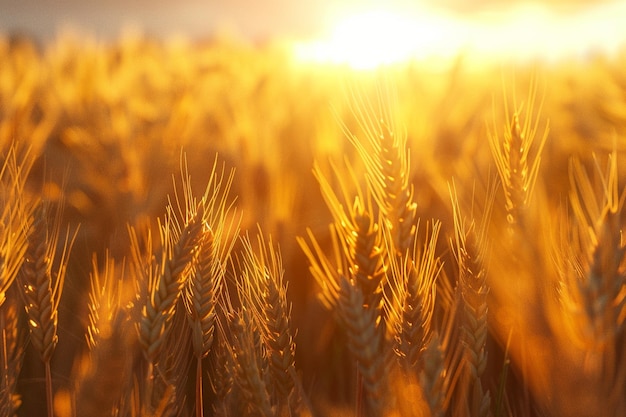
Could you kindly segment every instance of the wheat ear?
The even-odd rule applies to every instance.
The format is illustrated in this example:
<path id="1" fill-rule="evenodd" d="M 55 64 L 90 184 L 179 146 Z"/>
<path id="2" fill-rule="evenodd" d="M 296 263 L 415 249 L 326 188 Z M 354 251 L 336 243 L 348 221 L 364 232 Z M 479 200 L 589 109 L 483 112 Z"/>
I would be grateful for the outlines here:
<path id="1" fill-rule="evenodd" d="M 560 268 L 562 281 L 561 290 L 563 304 L 569 316 L 565 321 L 570 327 L 571 334 L 590 355 L 600 357 L 601 369 L 597 370 L 596 377 L 602 381 L 602 392 L 607 393 L 610 406 L 618 415 L 620 410 L 626 409 L 626 405 L 622 399 L 626 383 L 623 372 L 619 372 L 616 365 L 623 354 L 620 338 L 624 331 L 623 317 L 626 310 L 626 300 L 624 296 L 626 277 L 623 272 L 626 261 L 626 244 L 623 239 L 621 218 L 626 192 L 625 188 L 620 194 L 618 186 L 617 154 L 614 150 L 609 156 L 607 166 L 603 170 L 594 154 L 595 167 L 598 180 L 595 187 L 579 161 L 570 160 L 570 203 L 573 214 L 572 224 L 563 237 Z"/>
<path id="2" fill-rule="evenodd" d="M 226 323 L 225 319 L 217 322 L 217 337 L 218 341 L 210 359 L 212 372 L 209 376 L 212 390 L 215 396 L 215 401 L 212 405 L 213 411 L 213 415 L 217 417 L 228 417 L 230 408 L 229 403 L 233 390 L 234 381 L 233 374 L 234 366 L 229 345 L 225 334 L 228 330 L 219 324 Z"/>
<path id="3" fill-rule="evenodd" d="M 525 225 L 524 216 L 530 202 L 539 171 L 542 151 L 547 139 L 549 128 L 547 123 L 541 136 L 537 137 L 537 133 L 539 126 L 539 117 L 534 114 L 541 114 L 542 105 L 535 111 L 535 105 L 537 89 L 536 83 L 531 83 L 526 112 L 527 116 L 522 121 L 523 105 L 517 106 L 511 116 L 505 99 L 505 115 L 507 127 L 501 140 L 497 132 L 498 127 L 494 113 L 493 120 L 493 129 L 489 134 L 489 142 L 491 150 L 501 181 L 505 197 L 505 206 L 507 213 L 507 221 L 511 227 L 519 227 Z"/>
<path id="4" fill-rule="evenodd" d="M 168 356 L 167 346 L 168 337 L 172 327 L 190 263 L 194 256 L 198 239 L 202 230 L 202 221 L 196 215 L 187 220 L 180 233 L 176 233 L 176 222 L 171 207 L 167 211 L 165 223 L 159 222 L 161 241 L 161 253 L 154 256 L 152 236 L 149 229 L 142 242 L 134 227 L 128 226 L 131 244 L 132 260 L 136 284 L 138 288 L 136 305 L 139 310 L 136 326 L 138 338 L 142 353 L 147 362 L 147 367 L 141 369 L 142 376 L 138 379 L 144 383 L 134 383 L 136 397 L 131 405 L 134 409 L 152 416 L 163 412 L 172 404 L 159 401 L 154 404 L 154 396 L 162 387 L 165 364 L 160 362 Z M 172 390 L 172 386 L 165 380 L 165 389 Z M 142 366 L 139 362 L 135 366 Z"/>
<path id="5" fill-rule="evenodd" d="M 28 240 L 29 245 L 20 275 L 20 286 L 25 308 L 28 318 L 31 342 L 44 363 L 46 375 L 46 392 L 49 417 L 53 415 L 53 402 L 52 381 L 50 362 L 58 341 L 57 331 L 59 302 L 61 297 L 66 271 L 69 254 L 73 245 L 77 232 L 70 236 L 69 228 L 64 239 L 63 248 L 58 264 L 58 269 L 54 270 L 53 262 L 56 258 L 56 253 L 60 238 L 60 209 L 52 219 L 52 230 L 48 229 L 49 216 L 51 208 L 47 202 L 41 202 L 36 208 L 33 214 L 34 218 Z"/>
<path id="6" fill-rule="evenodd" d="M 357 150 L 365 165 L 369 187 L 376 201 L 391 229 L 395 247 L 400 255 L 411 249 L 416 235 L 417 205 L 414 201 L 414 187 L 409 182 L 411 164 L 406 132 L 398 129 L 395 119 L 397 96 L 387 79 L 376 84 L 376 98 L 373 99 L 355 89 L 351 90 L 351 110 L 365 138 L 363 138 L 352 132 L 342 123 L 344 133 Z"/>
<path id="7" fill-rule="evenodd" d="M 204 194 L 198 202 L 193 196 L 186 158 L 183 154 L 181 158 L 181 181 L 183 196 L 176 195 L 175 202 L 178 209 L 180 218 L 192 218 L 196 212 L 201 216 L 202 230 L 192 262 L 189 277 L 186 282 L 183 299 L 191 332 L 192 346 L 196 362 L 196 416 L 203 416 L 203 384 L 202 361 L 208 354 L 213 344 L 217 299 L 222 287 L 227 264 L 239 229 L 240 219 L 232 214 L 234 201 L 229 202 L 229 194 L 234 174 L 233 170 L 226 176 L 224 164 L 218 171 L 218 160 L 216 156 Z"/>
<path id="8" fill-rule="evenodd" d="M 322 301 L 333 310 L 339 297 L 341 275 L 353 277 L 362 288 L 367 304 L 379 307 L 382 299 L 382 287 L 384 283 L 386 263 L 381 230 L 378 223 L 379 218 L 375 213 L 371 195 L 359 187 L 356 175 L 349 165 L 347 175 L 356 189 L 356 196 L 350 198 L 347 185 L 335 166 L 334 168 L 338 178 L 341 194 L 337 194 L 316 164 L 314 173 L 318 180 L 325 200 L 333 216 L 334 222 L 330 227 L 334 259 L 328 259 L 310 230 L 311 248 L 303 238 L 298 240 L 309 259 L 312 273 L 322 289 Z"/>
<path id="9" fill-rule="evenodd" d="M 329 260 L 310 231 L 311 247 L 302 239 L 298 240 L 309 259 L 312 273 L 322 288 L 321 296 L 324 303 L 336 313 L 340 323 L 346 330 L 350 344 L 349 348 L 357 362 L 357 415 L 362 415 L 361 407 L 365 404 L 371 415 L 380 415 L 388 398 L 384 382 L 387 377 L 387 365 L 390 361 L 390 352 L 385 339 L 387 324 L 383 316 L 383 289 L 385 285 L 387 260 L 378 215 L 374 207 L 369 188 L 363 191 L 356 175 L 349 164 L 347 177 L 357 194 L 351 198 L 343 175 L 333 166 L 338 178 L 340 194 L 336 193 L 317 165 L 313 171 L 320 184 L 323 196 L 334 218 L 334 223 L 330 226 L 333 248 L 334 260 Z M 361 390 L 365 395 L 365 403 L 361 401 Z"/>
<path id="10" fill-rule="evenodd" d="M 294 397 L 295 382 L 293 378 L 295 374 L 295 343 L 292 334 L 290 315 L 291 309 L 286 297 L 286 287 L 283 281 L 284 271 L 282 265 L 282 259 L 279 250 L 274 248 L 271 238 L 266 242 L 260 229 L 257 238 L 258 251 L 255 252 L 249 236 L 243 238 L 244 253 L 242 262 L 243 270 L 242 277 L 243 299 L 253 312 L 265 344 L 270 376 L 270 390 L 273 400 L 279 410 L 290 410 L 291 414 L 296 411 Z"/>
<path id="11" fill-rule="evenodd" d="M 128 312 L 125 306 L 124 276 L 125 264 L 116 262 L 107 250 L 100 266 L 95 253 L 92 262 L 92 271 L 90 275 L 91 288 L 89 293 L 88 316 L 89 320 L 86 335 L 89 351 L 82 361 L 75 383 L 76 416 L 98 416 L 111 415 L 118 405 L 130 375 L 132 355 L 125 354 L 131 344 L 128 336 L 133 334 L 128 322 Z"/>
<path id="12" fill-rule="evenodd" d="M 149 265 L 139 265 L 139 269 L 143 269 L 142 274 L 148 289 L 148 298 L 142 310 L 142 314 L 138 329 L 140 342 L 148 359 L 152 362 L 156 362 L 172 320 L 178 300 L 185 285 L 186 273 L 194 256 L 202 232 L 203 224 L 201 216 L 196 213 L 188 219 L 180 232 L 176 233 L 177 223 L 171 207 L 167 211 L 165 221 L 160 224 L 160 232 L 162 248 L 162 252 L 159 260 L 153 260 Z M 141 256 L 135 256 L 135 259 L 141 261 Z M 131 241 L 138 242 L 135 236 Z"/>
<path id="13" fill-rule="evenodd" d="M 490 391 L 484 388 L 482 380 L 488 363 L 486 345 L 489 332 L 487 299 L 489 290 L 486 280 L 485 260 L 487 248 L 486 236 L 487 232 L 487 223 L 490 215 L 493 199 L 488 197 L 487 206 L 483 214 L 482 223 L 477 226 L 473 220 L 467 223 L 462 216 L 456 189 L 453 185 L 449 190 L 452 202 L 455 233 L 454 240 L 451 244 L 459 269 L 459 276 L 460 300 L 462 304 L 462 332 L 465 349 L 465 356 L 470 378 L 470 389 L 469 406 L 471 415 L 477 417 L 485 417 L 490 415 L 491 399 Z"/>
<path id="14" fill-rule="evenodd" d="M 338 311 L 341 322 L 348 335 L 348 346 L 357 363 L 357 368 L 361 379 L 365 396 L 364 402 L 368 416 L 382 416 L 389 400 L 387 388 L 390 357 L 385 338 L 385 321 L 380 320 L 380 310 L 374 306 L 366 304 L 365 296 L 360 286 L 344 277 L 341 282 L 341 294 L 338 304 Z M 361 415 L 360 407 L 362 406 L 357 399 L 357 415 Z"/>
<path id="15" fill-rule="evenodd" d="M 427 227 L 426 239 L 421 247 L 415 238 L 413 251 L 407 251 L 404 257 L 390 256 L 390 266 L 387 272 L 390 288 L 386 295 L 387 299 L 385 305 L 389 312 L 390 322 L 393 327 L 397 353 L 405 371 L 418 372 L 421 367 L 421 356 L 430 341 L 432 320 L 436 295 L 436 281 L 442 266 L 440 259 L 435 254 L 436 247 L 441 225 L 439 221 L 433 221 L 432 226 Z M 393 246 L 393 242 L 386 232 L 386 243 Z M 394 248 L 389 253 L 397 253 Z"/>
<path id="16" fill-rule="evenodd" d="M 275 409 L 271 403 L 271 399 L 267 384 L 266 376 L 268 372 L 266 358 L 263 351 L 260 332 L 257 326 L 251 311 L 244 308 L 231 314 L 230 326 L 232 335 L 231 339 L 230 352 L 235 369 L 236 383 L 242 391 L 249 412 L 264 417 L 274 417 Z"/>

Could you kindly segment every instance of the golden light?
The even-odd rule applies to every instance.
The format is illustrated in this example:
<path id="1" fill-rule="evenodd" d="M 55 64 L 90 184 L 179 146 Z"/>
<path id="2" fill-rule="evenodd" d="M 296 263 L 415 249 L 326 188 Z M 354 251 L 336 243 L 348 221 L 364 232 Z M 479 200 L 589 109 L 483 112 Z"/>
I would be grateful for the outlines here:
<path id="1" fill-rule="evenodd" d="M 392 64 L 406 61 L 410 59 L 431 56 L 449 56 L 459 49 L 464 29 L 462 25 L 450 16 L 438 15 L 423 9 L 421 13 L 381 8 L 358 12 L 339 18 L 329 36 L 316 41 L 296 44 L 296 56 L 304 61 L 325 62 L 337 64 L 346 64 L 357 69 L 369 69 L 385 64 Z"/>
<path id="2" fill-rule="evenodd" d="M 574 56 L 579 57 L 594 51 L 613 53 L 623 47 L 626 37 L 626 2 L 617 1 L 579 9 L 559 10 L 536 3 L 521 4 L 517 6 L 473 13 L 465 16 L 421 6 L 408 9 L 395 9 L 391 7 L 379 7 L 367 10 L 344 11 L 331 20 L 327 34 L 311 41 L 297 42 L 294 46 L 294 54 L 299 61 L 311 63 L 326 63 L 350 66 L 355 69 L 368 69 L 410 61 L 447 60 L 462 54 L 482 63 L 500 60 L 517 60 L 540 59 L 547 61 Z"/>

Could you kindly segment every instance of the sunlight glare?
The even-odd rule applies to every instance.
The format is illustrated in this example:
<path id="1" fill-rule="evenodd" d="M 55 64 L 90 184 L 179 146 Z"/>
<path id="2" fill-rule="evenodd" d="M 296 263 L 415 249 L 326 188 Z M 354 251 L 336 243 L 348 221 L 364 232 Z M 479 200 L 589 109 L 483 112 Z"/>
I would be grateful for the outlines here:
<path id="1" fill-rule="evenodd" d="M 460 45 L 458 40 L 463 38 L 463 26 L 451 19 L 429 14 L 420 15 L 413 13 L 408 14 L 390 10 L 378 9 L 354 14 L 339 21 L 328 38 L 317 41 L 299 44 L 296 48 L 296 55 L 304 60 L 345 64 L 357 69 L 368 69 L 384 64 L 403 62 L 411 58 L 435 55 L 446 56 L 456 53 Z"/>
<path id="2" fill-rule="evenodd" d="M 311 41 L 298 42 L 293 46 L 296 59 L 303 62 L 347 65 L 355 69 L 370 69 L 385 65 L 418 60 L 448 60 L 462 54 L 484 63 L 502 59 L 523 61 L 536 58 L 548 61 L 566 57 L 579 57 L 594 52 L 615 53 L 625 46 L 626 38 L 626 2 L 616 1 L 582 9 L 558 12 L 540 4 L 522 4 L 515 7 L 473 13 L 470 17 L 422 7 L 415 7 L 409 10 L 395 10 L 391 8 L 381 8 L 357 11 L 336 16 L 327 35 Z"/>

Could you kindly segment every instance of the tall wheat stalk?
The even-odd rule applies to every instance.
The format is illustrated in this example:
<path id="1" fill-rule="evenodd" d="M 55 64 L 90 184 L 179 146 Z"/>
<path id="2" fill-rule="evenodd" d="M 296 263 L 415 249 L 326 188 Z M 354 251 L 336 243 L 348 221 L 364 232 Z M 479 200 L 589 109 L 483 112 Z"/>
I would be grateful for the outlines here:
<path id="1" fill-rule="evenodd" d="M 272 401 L 276 408 L 279 415 L 286 413 L 294 414 L 299 406 L 296 389 L 295 350 L 295 343 L 291 326 L 291 307 L 288 303 L 281 254 L 274 246 L 271 237 L 267 242 L 259 229 L 256 241 L 257 251 L 255 252 L 252 242 L 247 234 L 242 240 L 244 252 L 240 260 L 242 272 L 240 286 L 244 303 L 251 311 L 259 329 L 265 349 L 265 353 L 269 372 L 268 387 Z"/>
<path id="2" fill-rule="evenodd" d="M 469 395 L 468 402 L 470 415 L 476 417 L 486 417 L 491 415 L 491 394 L 489 388 L 485 388 L 483 380 L 488 363 L 487 340 L 489 333 L 488 308 L 487 300 L 489 292 L 487 281 L 486 259 L 488 248 L 487 234 L 493 200 L 494 192 L 488 193 L 486 203 L 483 210 L 481 222 L 476 224 L 473 213 L 469 222 L 463 217 L 459 200 L 454 184 L 450 189 L 453 211 L 454 229 L 455 233 L 451 245 L 459 270 L 458 287 L 459 285 L 462 316 L 462 333 L 465 350 L 465 361 L 469 374 Z"/>
<path id="3" fill-rule="evenodd" d="M 502 239 L 498 242 L 507 249 L 503 267 L 514 274 L 513 283 L 507 292 L 507 307 L 515 318 L 513 322 L 513 335 L 518 339 L 513 345 L 519 353 L 518 366 L 522 375 L 523 403 L 530 404 L 528 364 L 528 353 L 527 333 L 524 328 L 541 327 L 543 323 L 523 318 L 530 317 L 525 311 L 524 299 L 541 309 L 543 300 L 542 288 L 543 282 L 534 278 L 524 266 L 525 262 L 542 262 L 544 258 L 542 251 L 538 244 L 541 240 L 532 235 L 533 229 L 545 225 L 546 216 L 539 215 L 540 211 L 532 203 L 538 178 L 543 150 L 547 140 L 549 131 L 549 121 L 540 129 L 543 98 L 537 99 L 537 80 L 533 77 L 530 83 L 527 101 L 519 103 L 515 91 L 512 95 L 513 107 L 512 113 L 507 102 L 506 91 L 503 87 L 504 103 L 504 132 L 500 136 L 501 121 L 496 118 L 494 105 L 493 108 L 493 123 L 489 128 L 488 135 L 491 153 L 497 169 L 502 186 L 508 234 L 506 239 Z M 506 334 L 510 329 L 506 329 L 502 332 Z"/>
<path id="4" fill-rule="evenodd" d="M 626 263 L 626 245 L 624 241 L 622 216 L 626 189 L 618 190 L 617 152 L 613 151 L 608 157 L 606 166 L 603 170 L 594 154 L 595 177 L 597 181 L 593 182 L 578 160 L 572 159 L 570 163 L 570 205 L 573 218 L 568 218 L 568 225 L 564 228 L 559 259 L 559 270 L 561 274 L 561 300 L 566 314 L 565 321 L 573 338 L 587 354 L 587 361 L 591 364 L 591 372 L 614 416 L 626 411 L 626 403 L 622 400 L 626 387 L 626 374 L 619 367 L 624 354 L 624 315 L 626 311 L 626 298 L 624 292 L 626 277 L 624 270 Z"/>
<path id="5" fill-rule="evenodd" d="M 60 209 L 55 213 L 49 203 L 43 201 L 38 204 L 33 213 L 33 221 L 28 238 L 28 248 L 19 278 L 21 291 L 28 320 L 30 333 L 30 341 L 38 353 L 45 367 L 45 377 L 46 393 L 48 416 L 53 417 L 53 394 L 52 377 L 50 363 L 58 341 L 57 331 L 58 321 L 58 308 L 63 288 L 68 260 L 77 232 L 70 234 L 69 228 L 61 243 L 60 229 L 61 225 Z M 57 249 L 62 244 L 62 254 L 57 259 Z M 54 263 L 58 263 L 56 269 Z"/>
<path id="6" fill-rule="evenodd" d="M 217 315 L 216 309 L 231 252 L 238 234 L 240 219 L 233 215 L 233 202 L 228 202 L 229 194 L 233 178 L 233 171 L 225 178 L 224 167 L 218 172 L 217 158 L 212 169 L 206 190 L 200 202 L 204 213 L 202 235 L 192 265 L 191 272 L 186 284 L 183 300 L 186 307 L 188 322 L 191 329 L 192 346 L 196 362 L 196 416 L 201 417 L 204 412 L 203 370 L 202 363 L 213 345 Z M 184 204 L 187 208 L 187 212 L 192 212 L 194 204 L 186 164 L 182 170 L 187 179 L 183 181 L 184 197 Z"/>
<path id="7" fill-rule="evenodd" d="M 336 222 L 330 226 L 333 246 L 334 261 L 329 260 L 310 231 L 311 247 L 300 237 L 299 242 L 311 264 L 310 270 L 322 289 L 321 298 L 336 314 L 340 324 L 346 330 L 349 341 L 349 348 L 357 363 L 357 415 L 362 415 L 361 407 L 365 405 L 372 416 L 381 415 L 387 396 L 385 383 L 388 373 L 387 364 L 391 350 L 385 338 L 387 331 L 387 323 L 383 316 L 383 288 L 386 278 L 385 274 L 387 261 L 382 234 L 371 197 L 365 192 L 361 191 L 353 171 L 349 174 L 357 190 L 357 194 L 349 205 L 350 198 L 345 183 L 339 178 L 342 197 L 338 197 L 324 176 L 316 169 L 316 175 L 319 179 L 323 194 Z M 364 400 L 361 400 L 361 384 L 364 394 Z"/>
<path id="8" fill-rule="evenodd" d="M 25 349 L 19 328 L 18 304 L 15 299 L 7 299 L 7 294 L 18 276 L 24 261 L 28 247 L 28 236 L 33 221 L 32 217 L 33 203 L 24 187 L 34 159 L 30 149 L 23 147 L 14 140 L 2 152 L 2 165 L 0 169 L 0 332 L 0 366 L 2 377 L 0 381 L 0 412 L 4 415 L 13 416 L 22 401 L 15 391 Z"/>

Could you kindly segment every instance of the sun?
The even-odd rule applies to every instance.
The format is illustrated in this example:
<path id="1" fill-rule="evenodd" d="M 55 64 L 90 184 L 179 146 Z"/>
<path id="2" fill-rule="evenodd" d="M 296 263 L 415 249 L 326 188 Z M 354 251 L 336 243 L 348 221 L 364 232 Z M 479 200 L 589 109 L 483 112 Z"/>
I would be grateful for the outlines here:
<path id="1" fill-rule="evenodd" d="M 338 64 L 345 64 L 356 69 L 370 69 L 383 65 L 400 63 L 427 56 L 447 56 L 457 52 L 464 38 L 462 25 L 450 17 L 436 14 L 425 10 L 418 11 L 396 10 L 383 8 L 362 11 L 339 17 L 328 35 L 317 41 L 298 44 L 296 50 L 297 56 L 306 61 L 328 62 Z"/>

